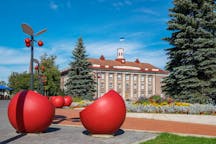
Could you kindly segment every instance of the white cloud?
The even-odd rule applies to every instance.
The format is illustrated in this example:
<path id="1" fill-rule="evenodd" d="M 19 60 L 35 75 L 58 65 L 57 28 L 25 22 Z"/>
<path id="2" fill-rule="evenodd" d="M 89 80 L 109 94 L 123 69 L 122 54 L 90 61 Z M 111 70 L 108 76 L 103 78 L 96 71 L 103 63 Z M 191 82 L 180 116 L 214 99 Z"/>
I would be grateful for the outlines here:
<path id="1" fill-rule="evenodd" d="M 128 6 L 132 5 L 132 2 L 129 0 L 120 0 L 122 1 L 113 2 L 112 4 L 116 9 L 120 9 L 121 7 Z"/>
<path id="2" fill-rule="evenodd" d="M 147 47 L 147 45 L 141 43 L 127 42 L 126 41 L 122 43 L 102 42 L 91 43 L 87 44 L 86 48 L 88 53 L 89 53 L 89 57 L 98 58 L 103 54 L 107 59 L 112 59 L 112 60 L 116 58 L 117 50 L 117 48 L 123 47 L 125 51 L 125 56 L 126 60 L 131 61 L 135 61 L 138 57 L 140 61 L 145 63 L 149 63 L 160 68 L 164 68 L 165 65 L 167 60 L 166 59 L 165 51 L 164 50 L 160 50 L 150 49 L 150 47 Z M 158 44 L 160 44 L 159 41 Z M 151 46 L 150 43 L 149 46 Z"/>
<path id="3" fill-rule="evenodd" d="M 51 1 L 49 5 L 52 10 L 57 10 L 59 7 L 60 6 L 53 1 Z"/>
<path id="4" fill-rule="evenodd" d="M 136 9 L 135 8 L 134 12 L 144 13 L 145 14 L 149 14 L 155 16 L 159 16 L 161 15 L 157 12 L 151 9 L 144 7 Z"/>
<path id="5" fill-rule="evenodd" d="M 28 59 L 30 56 L 30 52 L 26 51 L 29 49 L 25 48 L 20 48 L 14 49 L 6 47 L 1 47 L 0 45 L 0 53 L 2 54 L 0 58 L 0 65 L 4 65 L 17 64 L 25 64 Z"/>
<path id="6" fill-rule="evenodd" d="M 117 48 L 123 47 L 125 50 L 125 58 L 129 61 L 134 61 L 137 57 L 142 62 L 149 63 L 161 68 L 164 68 L 166 62 L 166 58 L 165 51 L 159 50 L 150 49 L 151 44 L 147 44 L 132 42 L 128 42 L 127 40 L 123 42 L 102 41 L 92 42 L 84 42 L 88 56 L 91 58 L 99 58 L 103 54 L 106 59 L 112 59 L 112 60 L 116 58 Z M 30 59 L 30 49 L 26 48 L 12 48 L 4 47 L 0 46 L 0 53 L 5 53 L 0 58 L 0 73 L 1 71 L 0 80 L 7 81 L 8 76 L 13 72 L 21 72 L 28 71 Z M 40 56 L 45 53 L 49 55 L 57 55 L 56 63 L 61 70 L 68 67 L 71 61 L 72 51 L 76 44 L 76 40 L 63 40 L 52 43 L 49 47 L 35 47 L 34 51 L 36 59 L 40 59 Z M 152 45 L 160 45 L 160 42 Z"/>
<path id="7" fill-rule="evenodd" d="M 87 51 L 89 54 L 89 56 L 97 58 L 101 56 L 103 54 L 105 57 L 114 59 L 116 58 L 117 48 L 121 48 L 123 47 L 128 53 L 132 53 L 136 48 L 142 46 L 138 43 L 134 43 L 118 42 L 97 42 L 93 43 L 89 43 L 85 45 L 87 45 L 86 47 Z"/>
<path id="8" fill-rule="evenodd" d="M 128 0 L 126 0 L 123 2 L 127 5 L 132 5 L 132 2 Z"/>

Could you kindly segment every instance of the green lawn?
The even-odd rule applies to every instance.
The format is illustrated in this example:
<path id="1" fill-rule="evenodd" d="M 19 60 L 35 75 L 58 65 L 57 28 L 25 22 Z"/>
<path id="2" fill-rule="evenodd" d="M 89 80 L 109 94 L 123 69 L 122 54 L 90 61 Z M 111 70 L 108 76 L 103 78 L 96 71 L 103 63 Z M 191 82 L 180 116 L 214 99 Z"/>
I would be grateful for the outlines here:
<path id="1" fill-rule="evenodd" d="M 150 140 L 146 142 L 140 143 L 141 144 L 216 144 L 216 138 L 206 138 L 200 137 L 184 136 L 180 136 L 172 134 L 164 133 L 161 134 L 156 138 L 152 140 Z"/>

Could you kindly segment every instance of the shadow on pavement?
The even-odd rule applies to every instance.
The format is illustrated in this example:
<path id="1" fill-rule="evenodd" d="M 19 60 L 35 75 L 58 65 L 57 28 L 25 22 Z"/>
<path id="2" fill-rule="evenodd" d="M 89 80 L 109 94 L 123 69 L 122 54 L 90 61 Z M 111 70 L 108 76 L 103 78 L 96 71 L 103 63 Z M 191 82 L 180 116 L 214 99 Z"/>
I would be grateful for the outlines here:
<path id="1" fill-rule="evenodd" d="M 58 131 L 61 129 L 59 128 L 50 127 L 43 133 L 49 133 L 53 132 Z"/>
<path id="2" fill-rule="evenodd" d="M 78 117 L 73 117 L 75 118 L 71 118 L 72 122 L 80 122 L 80 118 Z"/>
<path id="3" fill-rule="evenodd" d="M 53 124 L 57 124 L 67 119 L 65 116 L 59 115 L 55 115 L 53 122 L 52 121 Z"/>
<path id="4" fill-rule="evenodd" d="M 113 136 L 117 136 L 121 135 L 125 133 L 125 131 L 121 129 L 119 129 L 115 134 L 114 132 Z M 88 135 L 88 136 L 92 134 L 88 131 L 86 130 L 82 132 L 84 135 Z"/>
<path id="5" fill-rule="evenodd" d="M 124 134 L 126 132 L 124 130 L 120 129 L 114 134 L 114 136 L 118 136 Z"/>
<path id="6" fill-rule="evenodd" d="M 58 124 L 62 122 L 63 121 L 69 121 L 76 122 L 80 122 L 80 118 L 78 117 L 68 118 L 64 116 L 60 115 L 55 115 L 54 119 L 52 123 L 54 124 Z"/>
<path id="7" fill-rule="evenodd" d="M 14 141 L 28 134 L 25 133 L 20 134 L 18 135 L 3 141 L 0 141 L 0 144 L 6 144 L 10 142 Z"/>

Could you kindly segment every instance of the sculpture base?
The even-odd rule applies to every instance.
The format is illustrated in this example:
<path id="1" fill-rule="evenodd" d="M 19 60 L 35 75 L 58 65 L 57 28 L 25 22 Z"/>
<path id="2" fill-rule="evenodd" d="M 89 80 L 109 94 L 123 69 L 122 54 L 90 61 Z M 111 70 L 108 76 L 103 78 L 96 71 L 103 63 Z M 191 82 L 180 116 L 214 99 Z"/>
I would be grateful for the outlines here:
<path id="1" fill-rule="evenodd" d="M 111 134 L 110 134 L 89 134 L 90 136 L 98 138 L 111 138 L 115 136 Z"/>

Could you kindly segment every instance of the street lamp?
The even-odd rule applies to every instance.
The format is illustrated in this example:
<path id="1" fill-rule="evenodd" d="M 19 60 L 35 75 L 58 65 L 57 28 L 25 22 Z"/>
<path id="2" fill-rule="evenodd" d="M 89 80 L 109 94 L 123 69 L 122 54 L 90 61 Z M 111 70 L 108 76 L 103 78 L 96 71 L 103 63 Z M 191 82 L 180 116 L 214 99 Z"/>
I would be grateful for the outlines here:
<path id="1" fill-rule="evenodd" d="M 34 33 L 33 29 L 29 26 L 26 24 L 22 24 L 21 26 L 24 33 L 28 34 L 30 37 L 30 41 L 27 39 L 25 40 L 26 44 L 27 47 L 31 46 L 31 51 L 30 66 L 30 71 L 31 75 L 30 84 L 30 89 L 33 90 L 34 90 L 34 82 L 33 67 L 34 51 L 34 42 L 37 42 L 34 40 L 34 36 L 38 36 L 47 31 L 45 30 L 47 29 L 44 29 L 35 34 Z M 38 41 L 38 45 L 41 46 L 43 45 L 43 42 L 42 41 Z"/>

